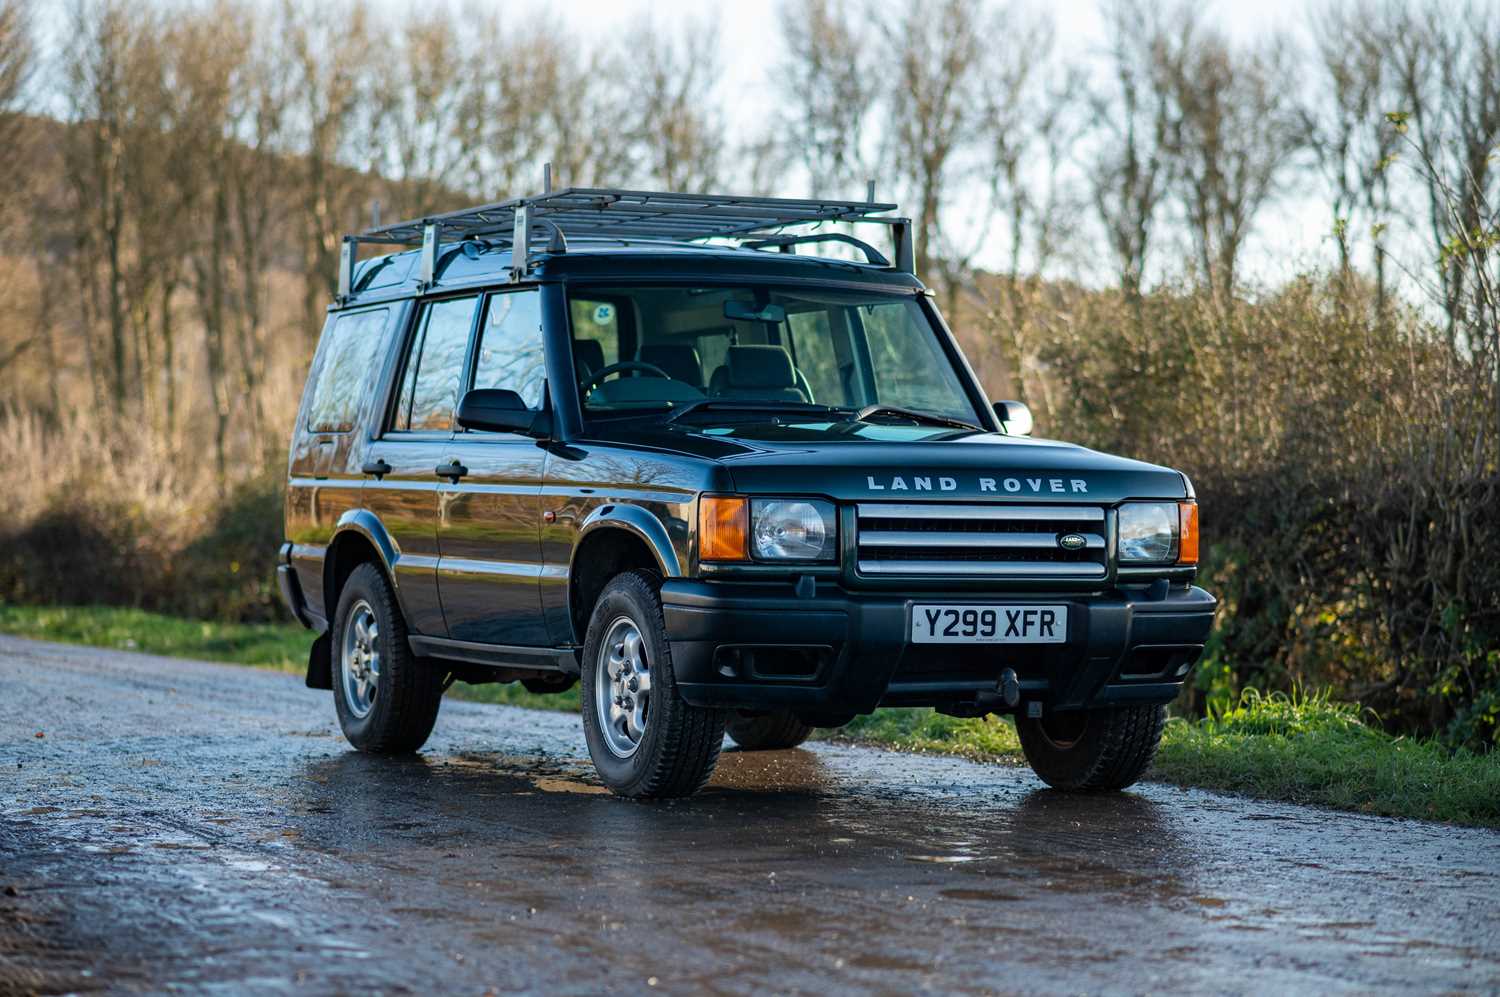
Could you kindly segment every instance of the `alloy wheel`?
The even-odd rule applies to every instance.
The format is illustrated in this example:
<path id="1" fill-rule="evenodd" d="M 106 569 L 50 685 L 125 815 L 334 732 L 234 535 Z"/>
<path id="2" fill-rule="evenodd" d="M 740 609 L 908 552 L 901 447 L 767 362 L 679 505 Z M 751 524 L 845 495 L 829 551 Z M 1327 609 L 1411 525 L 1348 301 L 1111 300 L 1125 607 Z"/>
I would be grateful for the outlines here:
<path id="1" fill-rule="evenodd" d="M 606 745 L 612 754 L 620 758 L 629 758 L 636 752 L 644 736 L 649 718 L 652 678 L 641 631 L 633 621 L 623 615 L 611 623 L 601 644 L 596 663 L 595 696 L 596 719 Z"/>
<path id="2" fill-rule="evenodd" d="M 342 639 L 340 662 L 344 697 L 350 713 L 357 719 L 365 718 L 374 707 L 377 694 L 381 663 L 378 620 L 370 603 L 361 599 L 350 608 Z"/>

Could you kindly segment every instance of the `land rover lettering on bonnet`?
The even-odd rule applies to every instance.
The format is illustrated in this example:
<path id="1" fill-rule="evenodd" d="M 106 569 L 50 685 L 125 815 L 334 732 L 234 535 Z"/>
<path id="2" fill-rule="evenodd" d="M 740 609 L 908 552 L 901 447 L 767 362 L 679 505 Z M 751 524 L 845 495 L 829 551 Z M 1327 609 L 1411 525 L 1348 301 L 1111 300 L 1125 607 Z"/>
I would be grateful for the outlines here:
<path id="1" fill-rule="evenodd" d="M 1014 478 L 979 477 L 973 484 L 974 489 L 982 493 L 995 493 L 1000 490 L 1012 494 L 1027 492 L 1031 494 L 1086 494 L 1088 490 L 1087 481 L 1079 478 Z M 898 475 L 889 477 L 869 475 L 866 483 L 870 491 L 904 491 L 933 492 L 935 479 L 938 492 L 956 492 L 960 487 L 959 480 L 951 477 L 909 476 Z"/>
<path id="2" fill-rule="evenodd" d="M 1194 584 L 1200 539 L 1194 489 L 1179 471 L 1031 436 L 1031 415 L 1019 401 L 989 402 L 913 267 L 912 226 L 892 204 L 568 188 L 374 229 L 345 238 L 338 287 L 308 377 L 291 447 L 279 584 L 291 611 L 313 632 L 306 683 L 330 691 L 346 739 L 365 752 L 414 752 L 428 739 L 449 683 L 519 682 L 536 694 L 580 688 L 586 744 L 605 786 L 633 798 L 691 795 L 709 779 L 726 733 L 744 750 L 785 748 L 881 707 L 931 707 L 953 716 L 1014 715 L 1023 750 L 1041 779 L 1066 790 L 1121 789 L 1145 772 L 1161 735 L 1164 710 L 1193 670 L 1211 626 L 1216 600 Z"/>

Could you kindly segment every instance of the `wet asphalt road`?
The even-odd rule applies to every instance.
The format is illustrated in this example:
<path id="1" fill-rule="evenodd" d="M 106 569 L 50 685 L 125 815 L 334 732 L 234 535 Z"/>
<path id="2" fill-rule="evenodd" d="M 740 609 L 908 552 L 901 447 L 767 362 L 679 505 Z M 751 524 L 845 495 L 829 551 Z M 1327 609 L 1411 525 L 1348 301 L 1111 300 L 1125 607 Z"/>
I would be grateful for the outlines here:
<path id="1" fill-rule="evenodd" d="M 338 735 L 329 694 L 307 691 L 293 675 L 0 638 L 0 993 L 42 990 L 345 992 L 803 992 L 822 991 L 1271 992 L 1500 991 L 1500 834 L 1275 805 L 1151 785 L 1105 799 L 1059 796 L 1021 769 L 834 746 L 756 755 L 726 751 L 712 785 L 700 797 L 663 806 L 614 800 L 593 781 L 576 717 L 447 701 L 431 743 L 417 760 L 371 759 L 352 753 Z"/>

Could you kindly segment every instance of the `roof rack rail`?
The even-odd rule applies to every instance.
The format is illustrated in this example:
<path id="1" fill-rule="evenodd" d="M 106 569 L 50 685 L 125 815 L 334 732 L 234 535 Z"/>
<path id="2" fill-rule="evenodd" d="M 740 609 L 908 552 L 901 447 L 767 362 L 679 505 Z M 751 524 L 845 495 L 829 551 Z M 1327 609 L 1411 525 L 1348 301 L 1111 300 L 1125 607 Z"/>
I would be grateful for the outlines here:
<path id="1" fill-rule="evenodd" d="M 897 270 L 915 272 L 910 219 L 889 215 L 898 205 L 874 201 L 874 183 L 869 183 L 867 201 L 780 198 L 591 188 L 551 189 L 550 163 L 544 173 L 544 193 L 372 228 L 343 238 L 338 287 L 339 299 L 347 299 L 351 293 L 359 244 L 421 245 L 419 280 L 424 288 L 435 283 L 441 242 L 481 239 L 512 252 L 511 280 L 521 280 L 529 268 L 541 234 L 546 252 L 565 253 L 568 238 L 693 240 L 760 236 L 757 246 L 790 249 L 798 241 L 766 235 L 785 226 L 829 222 L 872 223 L 892 227 Z M 872 264 L 890 266 L 883 255 L 855 240 L 841 238 L 865 250 Z"/>

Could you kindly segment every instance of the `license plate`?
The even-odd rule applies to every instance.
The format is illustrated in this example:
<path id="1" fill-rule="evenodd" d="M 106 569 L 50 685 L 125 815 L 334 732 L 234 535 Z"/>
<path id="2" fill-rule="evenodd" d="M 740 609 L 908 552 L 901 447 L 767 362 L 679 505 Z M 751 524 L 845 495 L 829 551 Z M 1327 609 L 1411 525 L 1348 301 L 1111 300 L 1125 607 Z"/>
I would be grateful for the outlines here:
<path id="1" fill-rule="evenodd" d="M 998 606 L 919 604 L 913 606 L 911 618 L 911 641 L 917 643 L 1006 644 L 1065 643 L 1067 631 L 1067 605 Z"/>

